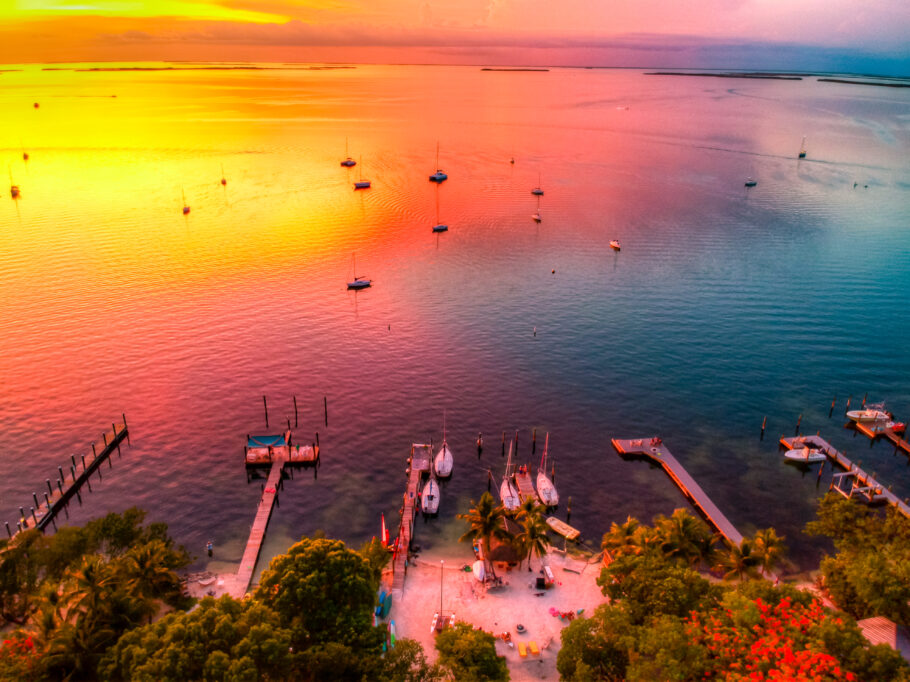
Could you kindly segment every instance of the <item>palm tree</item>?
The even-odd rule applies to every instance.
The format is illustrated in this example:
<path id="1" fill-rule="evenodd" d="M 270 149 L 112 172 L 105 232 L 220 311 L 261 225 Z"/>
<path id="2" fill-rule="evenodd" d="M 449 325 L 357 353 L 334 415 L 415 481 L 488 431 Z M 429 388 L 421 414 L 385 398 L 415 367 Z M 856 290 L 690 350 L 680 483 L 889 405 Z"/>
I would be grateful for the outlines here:
<path id="1" fill-rule="evenodd" d="M 111 572 L 99 555 L 90 555 L 83 558 L 81 565 L 71 574 L 69 579 L 64 586 L 61 601 L 62 610 L 65 614 L 64 621 L 74 623 L 86 614 L 93 614 L 103 608 L 113 583 L 113 577 Z"/>
<path id="2" fill-rule="evenodd" d="M 660 551 L 667 557 L 681 560 L 693 568 L 699 565 L 703 559 L 709 559 L 714 536 L 706 524 L 683 508 L 677 508 L 669 518 L 661 515 L 655 519 L 655 527 L 658 535 Z"/>
<path id="3" fill-rule="evenodd" d="M 457 517 L 466 521 L 470 524 L 470 529 L 460 537 L 460 541 L 467 542 L 481 541 L 485 558 L 490 557 L 490 544 L 492 537 L 505 542 L 512 539 L 512 535 L 506 529 L 504 525 L 505 510 L 502 505 L 497 505 L 489 492 L 485 492 L 477 502 L 471 500 L 472 508 L 465 514 L 458 514 Z"/>
<path id="4" fill-rule="evenodd" d="M 742 581 L 747 577 L 757 577 L 757 568 L 761 563 L 761 557 L 755 550 L 753 542 L 747 538 L 743 538 L 739 545 L 731 545 L 727 551 L 720 554 L 717 559 L 716 568 L 724 572 L 724 580 L 731 580 L 738 577 Z"/>
<path id="5" fill-rule="evenodd" d="M 527 552 L 527 559 L 529 562 L 529 572 L 532 554 L 536 554 L 540 560 L 547 552 L 551 543 L 547 533 L 549 527 L 543 518 L 543 514 L 536 510 L 524 516 L 522 524 L 523 528 L 522 532 L 518 534 L 517 539 L 521 544 L 523 549 Z"/>
<path id="6" fill-rule="evenodd" d="M 773 528 L 759 530 L 755 534 L 754 539 L 755 549 L 760 558 L 762 575 L 773 570 L 786 553 L 786 546 L 784 543 L 784 537 L 778 536 L 776 532 Z"/>
<path id="7" fill-rule="evenodd" d="M 610 529 L 603 537 L 601 546 L 604 551 L 608 552 L 615 558 L 622 555 L 640 555 L 649 551 L 655 545 L 656 537 L 654 529 L 643 525 L 634 517 L 628 516 L 626 521 L 622 524 L 612 523 Z"/>
<path id="8" fill-rule="evenodd" d="M 156 609 L 152 600 L 169 597 L 179 592 L 179 580 L 171 568 L 172 553 L 161 540 L 154 540 L 132 549 L 118 561 L 118 574 L 122 587 L 133 600 L 145 603 L 150 622 Z"/>

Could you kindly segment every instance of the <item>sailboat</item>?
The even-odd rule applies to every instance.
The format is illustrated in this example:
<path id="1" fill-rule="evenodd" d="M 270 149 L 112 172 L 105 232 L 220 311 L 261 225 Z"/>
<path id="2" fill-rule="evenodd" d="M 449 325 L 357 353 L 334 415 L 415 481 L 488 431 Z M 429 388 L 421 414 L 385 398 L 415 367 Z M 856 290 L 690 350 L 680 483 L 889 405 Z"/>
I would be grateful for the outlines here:
<path id="1" fill-rule="evenodd" d="M 754 187 L 757 185 L 757 180 L 751 177 L 748 177 L 744 183 L 745 187 L 749 188 Z"/>
<path id="2" fill-rule="evenodd" d="M 423 489 L 421 495 L 421 509 L 426 514 L 434 514 L 438 512 L 440 497 L 440 489 L 436 477 L 435 467 L 431 465 L 430 470 L 430 477 Z"/>
<path id="3" fill-rule="evenodd" d="M 442 446 L 436 456 L 434 463 L 435 469 L 440 478 L 445 478 L 451 475 L 453 470 L 453 456 L 451 451 L 447 444 L 445 422 L 445 412 L 444 415 L 444 430 Z"/>
<path id="4" fill-rule="evenodd" d="M 544 192 L 540 186 L 540 173 L 539 176 L 538 186 L 530 191 L 532 194 L 537 196 L 541 196 L 545 193 Z"/>
<path id="5" fill-rule="evenodd" d="M 545 441 L 545 445 L 537 475 L 536 481 L 537 487 L 537 494 L 543 504 L 548 507 L 554 507 L 558 505 L 559 497 L 556 489 L 553 483 L 546 474 L 546 468 L 548 453 L 548 444 L 549 434 L 547 433 Z"/>
<path id="6" fill-rule="evenodd" d="M 444 171 L 438 168 L 439 164 L 438 157 L 439 159 L 439 143 L 437 142 L 436 162 L 437 168 L 436 172 L 428 177 L 431 182 L 441 183 L 446 180 L 448 176 Z"/>
<path id="7" fill-rule="evenodd" d="M 511 472 L 512 450 L 513 441 L 510 440 L 509 452 L 504 476 L 500 488 L 500 495 L 502 503 L 505 509 L 511 511 L 519 508 L 521 502 L 518 494 L 511 479 Z"/>
<path id="8" fill-rule="evenodd" d="M 353 160 L 348 154 L 348 140 L 346 136 L 346 144 L 345 151 L 346 159 L 339 163 L 342 167 L 352 167 L 356 165 L 356 161 Z"/>
<path id="9" fill-rule="evenodd" d="M 539 223 L 543 220 L 540 214 L 540 200 L 538 195 L 537 205 L 537 209 L 536 213 L 531 216 L 533 220 L 537 223 Z"/>
<path id="10" fill-rule="evenodd" d="M 803 136 L 800 149 L 798 156 L 799 160 L 805 158 L 807 153 L 806 148 L 806 138 L 807 137 Z"/>
<path id="11" fill-rule="evenodd" d="M 436 223 L 431 230 L 435 233 L 439 233 L 448 231 L 448 225 L 440 223 L 439 218 L 439 193 L 438 186 L 437 184 L 436 195 Z"/>
<path id="12" fill-rule="evenodd" d="M 18 185 L 14 184 L 11 168 L 9 170 L 11 184 L 10 188 L 10 192 L 11 198 L 15 199 L 19 198 L 20 194 L 20 190 Z"/>
<path id="13" fill-rule="evenodd" d="M 368 180 L 364 180 L 362 176 L 362 160 L 361 158 L 360 179 L 354 183 L 354 189 L 356 190 L 370 188 L 372 183 Z"/>
<path id="14" fill-rule="evenodd" d="M 362 276 L 358 276 L 356 273 L 356 258 L 354 253 L 352 256 L 353 281 L 347 282 L 347 289 L 363 289 L 371 286 L 371 280 Z"/>
<path id="15" fill-rule="evenodd" d="M 186 215 L 190 213 L 190 208 L 187 204 L 185 196 L 185 192 L 186 191 L 182 190 L 183 203 L 183 207 L 182 211 L 184 215 Z"/>

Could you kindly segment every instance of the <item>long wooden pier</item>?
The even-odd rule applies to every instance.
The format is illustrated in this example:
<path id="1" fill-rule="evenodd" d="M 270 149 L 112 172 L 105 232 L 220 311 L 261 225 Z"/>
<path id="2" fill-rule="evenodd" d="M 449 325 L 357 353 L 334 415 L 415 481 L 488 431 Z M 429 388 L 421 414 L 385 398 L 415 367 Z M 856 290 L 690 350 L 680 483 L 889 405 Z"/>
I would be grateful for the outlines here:
<path id="1" fill-rule="evenodd" d="M 273 508 L 282 479 L 283 470 L 288 458 L 288 446 L 273 448 L 272 462 L 271 467 L 244 552 L 238 572 L 234 578 L 233 584 L 229 585 L 227 590 L 234 598 L 239 599 L 244 596 L 249 588 L 259 556 Z"/>
<path id="2" fill-rule="evenodd" d="M 109 459 L 114 450 L 119 452 L 121 441 L 129 436 L 125 416 L 122 423 L 111 423 L 112 429 L 102 433 L 103 448 L 99 453 L 93 442 L 91 455 L 71 455 L 71 464 L 68 471 L 58 466 L 58 476 L 56 480 L 56 488 L 47 480 L 47 491 L 42 492 L 43 502 L 38 498 L 37 493 L 33 493 L 33 502 L 28 513 L 22 513 L 17 523 L 17 533 L 12 533 L 7 523 L 7 531 L 11 538 L 19 532 L 34 528 L 43 530 L 52 523 L 59 512 L 63 510 L 72 497 L 79 494 L 80 489 L 104 461 Z"/>
<path id="3" fill-rule="evenodd" d="M 408 553 L 413 532 L 413 521 L 419 507 L 418 497 L 420 484 L 424 473 L 429 471 L 432 455 L 431 446 L 426 444 L 412 444 L 409 460 L 407 488 L 403 498 L 396 550 L 393 561 L 393 578 L 392 591 L 393 599 L 401 599 L 406 574 Z"/>
<path id="4" fill-rule="evenodd" d="M 880 437 L 884 437 L 901 450 L 910 455 L 910 442 L 900 436 L 894 429 L 895 422 L 891 421 L 878 422 L 854 422 L 846 426 L 852 426 L 857 431 L 874 441 Z"/>
<path id="5" fill-rule="evenodd" d="M 640 456 L 650 459 L 661 466 L 713 527 L 731 544 L 738 545 L 742 542 L 743 536 L 725 516 L 679 462 L 657 437 L 634 439 L 612 439 L 613 447 L 622 455 Z"/>
<path id="6" fill-rule="evenodd" d="M 882 502 L 894 505 L 905 517 L 910 517 L 910 507 L 903 501 L 870 475 L 853 462 L 843 453 L 832 446 L 823 438 L 817 435 L 781 437 L 779 442 L 788 449 L 795 449 L 807 446 L 818 449 L 845 471 L 836 475 L 832 483 L 832 487 L 847 498 L 859 497 L 870 503 Z M 849 490 L 842 487 L 845 478 L 853 479 Z"/>

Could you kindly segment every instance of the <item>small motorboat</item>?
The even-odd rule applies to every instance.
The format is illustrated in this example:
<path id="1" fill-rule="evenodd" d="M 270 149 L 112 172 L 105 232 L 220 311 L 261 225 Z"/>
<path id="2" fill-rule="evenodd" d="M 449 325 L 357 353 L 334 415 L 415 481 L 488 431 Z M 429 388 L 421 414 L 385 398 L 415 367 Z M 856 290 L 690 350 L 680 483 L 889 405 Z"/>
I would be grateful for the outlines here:
<path id="1" fill-rule="evenodd" d="M 885 421 L 891 419 L 891 414 L 884 410 L 884 403 L 871 405 L 864 409 L 848 411 L 846 415 L 850 420 L 858 422 L 868 422 Z"/>
<path id="2" fill-rule="evenodd" d="M 543 220 L 539 212 L 537 212 L 531 216 L 533 220 L 537 223 L 539 223 Z"/>
<path id="3" fill-rule="evenodd" d="M 796 462 L 811 463 L 824 462 L 827 456 L 821 450 L 804 446 L 805 447 L 791 449 L 784 453 L 784 457 L 788 460 Z"/>
<path id="4" fill-rule="evenodd" d="M 448 231 L 448 225 L 444 224 L 438 224 L 434 226 L 433 225 L 432 231 L 435 233 L 439 233 Z"/>
<path id="5" fill-rule="evenodd" d="M 621 245 L 619 240 L 615 239 L 609 241 L 609 243 L 610 247 L 616 251 L 620 251 L 621 249 Z"/>
<path id="6" fill-rule="evenodd" d="M 755 187 L 757 184 L 757 180 L 754 179 L 750 177 L 748 178 L 747 178 L 744 184 L 747 188 L 751 187 Z"/>

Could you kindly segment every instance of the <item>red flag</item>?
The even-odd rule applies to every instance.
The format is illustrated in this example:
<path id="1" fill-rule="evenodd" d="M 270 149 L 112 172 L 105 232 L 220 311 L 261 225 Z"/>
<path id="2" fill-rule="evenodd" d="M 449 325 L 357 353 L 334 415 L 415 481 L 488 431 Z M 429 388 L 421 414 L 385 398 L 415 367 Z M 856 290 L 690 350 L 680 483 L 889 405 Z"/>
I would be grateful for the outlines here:
<path id="1" fill-rule="evenodd" d="M 388 530 L 386 526 L 383 513 L 381 517 L 382 522 L 381 535 L 381 541 L 383 546 L 386 547 L 388 546 L 390 538 Z"/>

